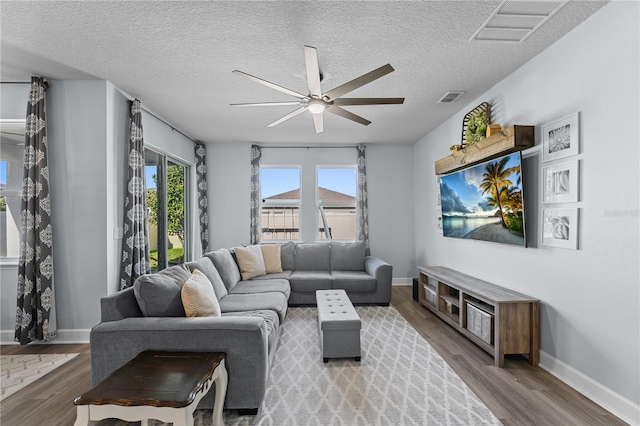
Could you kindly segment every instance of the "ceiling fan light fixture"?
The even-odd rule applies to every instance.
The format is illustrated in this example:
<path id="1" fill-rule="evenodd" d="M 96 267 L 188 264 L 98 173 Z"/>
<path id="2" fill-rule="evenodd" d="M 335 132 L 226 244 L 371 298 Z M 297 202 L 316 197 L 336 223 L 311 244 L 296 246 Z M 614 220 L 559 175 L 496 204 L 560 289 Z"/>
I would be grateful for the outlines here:
<path id="1" fill-rule="evenodd" d="M 308 107 L 309 111 L 313 114 L 322 114 L 325 109 L 325 105 L 323 101 L 313 99 L 309 102 Z"/>

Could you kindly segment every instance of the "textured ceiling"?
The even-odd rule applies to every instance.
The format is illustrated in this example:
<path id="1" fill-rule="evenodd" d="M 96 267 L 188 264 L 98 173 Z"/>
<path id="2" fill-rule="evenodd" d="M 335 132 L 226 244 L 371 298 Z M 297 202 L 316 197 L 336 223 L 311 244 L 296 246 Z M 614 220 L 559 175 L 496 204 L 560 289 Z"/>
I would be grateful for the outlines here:
<path id="1" fill-rule="evenodd" d="M 571 1 L 522 44 L 472 42 L 468 41 L 502 1 L 342 2 L 191 2 L 116 2 L 20 2 L 0 1 L 1 81 L 27 81 L 31 75 L 41 75 L 51 79 L 105 79 L 143 102 L 143 106 L 194 139 L 209 142 L 252 142 L 271 144 L 413 143 L 459 110 L 473 108 L 473 100 L 601 8 L 607 2 Z M 325 113 L 324 133 L 315 134 L 310 113 L 304 113 L 272 129 L 265 126 L 296 107 L 231 107 L 230 103 L 292 100 L 288 96 L 232 74 L 234 68 L 302 93 L 307 93 L 303 45 L 316 46 L 323 78 L 322 89 L 326 91 L 390 62 L 396 71 L 349 94 L 353 97 L 406 97 L 404 105 L 345 107 L 373 122 L 368 127 Z M 462 98 L 450 105 L 435 104 L 448 90 L 466 91 Z"/>

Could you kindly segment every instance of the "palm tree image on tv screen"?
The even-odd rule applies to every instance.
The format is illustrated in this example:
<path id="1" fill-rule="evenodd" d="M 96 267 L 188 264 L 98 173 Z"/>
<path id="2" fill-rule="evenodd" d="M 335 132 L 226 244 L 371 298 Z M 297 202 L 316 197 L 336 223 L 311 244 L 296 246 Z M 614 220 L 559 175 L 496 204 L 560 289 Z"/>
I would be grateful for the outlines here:
<path id="1" fill-rule="evenodd" d="M 522 246 L 526 246 L 522 186 L 522 175 L 521 154 L 517 152 L 457 172 L 442 176 L 440 185 L 443 225 L 443 236 L 450 237 L 495 242 Z"/>

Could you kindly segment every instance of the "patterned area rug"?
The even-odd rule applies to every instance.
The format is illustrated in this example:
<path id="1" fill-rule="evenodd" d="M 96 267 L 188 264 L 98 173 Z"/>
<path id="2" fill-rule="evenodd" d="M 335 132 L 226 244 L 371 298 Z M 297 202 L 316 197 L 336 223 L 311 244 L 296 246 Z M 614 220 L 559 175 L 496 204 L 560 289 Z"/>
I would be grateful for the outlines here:
<path id="1" fill-rule="evenodd" d="M 499 421 L 440 356 L 393 307 L 356 307 L 362 321 L 362 360 L 331 360 L 325 365 L 322 360 L 315 308 L 289 308 L 272 369 L 265 399 L 257 415 L 239 417 L 235 411 L 225 411 L 225 425 L 449 425 L 501 425 Z M 211 412 L 199 409 L 195 414 L 195 425 L 211 424 Z"/>
<path id="2" fill-rule="evenodd" d="M 2 400 L 35 381 L 77 356 L 78 354 L 38 354 L 34 355 L 0 355 L 0 366 L 1 374 L 0 385 L 1 391 L 0 400 Z"/>

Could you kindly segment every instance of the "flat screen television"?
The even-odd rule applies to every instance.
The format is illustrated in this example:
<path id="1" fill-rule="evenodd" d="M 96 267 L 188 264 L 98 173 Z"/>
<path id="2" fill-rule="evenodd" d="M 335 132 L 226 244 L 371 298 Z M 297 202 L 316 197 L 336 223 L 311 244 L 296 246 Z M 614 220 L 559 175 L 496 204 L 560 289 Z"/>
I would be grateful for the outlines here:
<path id="1" fill-rule="evenodd" d="M 522 177 L 522 162 L 520 152 L 516 152 L 455 172 L 440 177 L 440 187 L 443 235 L 447 237 L 496 242 L 526 247 Z"/>

